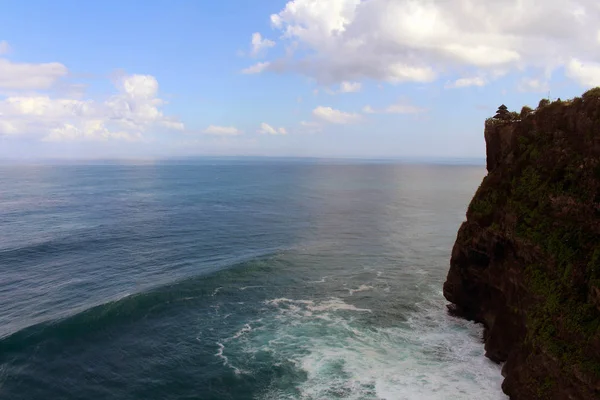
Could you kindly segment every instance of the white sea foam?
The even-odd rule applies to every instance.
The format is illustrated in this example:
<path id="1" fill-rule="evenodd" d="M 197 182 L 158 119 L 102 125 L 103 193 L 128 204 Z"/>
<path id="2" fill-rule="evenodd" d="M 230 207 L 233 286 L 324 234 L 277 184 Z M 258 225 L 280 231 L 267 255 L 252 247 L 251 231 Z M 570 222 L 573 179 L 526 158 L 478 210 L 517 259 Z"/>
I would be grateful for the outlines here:
<path id="1" fill-rule="evenodd" d="M 368 311 L 334 298 L 325 301 L 309 300 L 295 300 L 284 298 L 269 300 L 266 304 L 276 307 L 283 318 L 252 339 L 255 343 L 254 351 L 264 350 L 266 346 L 258 344 L 267 342 L 269 351 L 277 358 L 291 362 L 307 374 L 306 380 L 297 387 L 301 396 L 275 390 L 265 394 L 264 399 L 284 398 L 323 399 L 335 398 L 350 399 L 412 400 L 417 399 L 467 399 L 496 400 L 506 399 L 500 388 L 501 380 L 500 367 L 484 357 L 480 326 L 447 315 L 441 294 L 437 293 L 434 301 L 418 305 L 419 310 L 404 323 L 395 327 L 377 328 L 354 318 L 365 314 L 349 314 L 337 311 Z M 269 341 L 264 337 L 267 333 L 271 336 Z"/>
<path id="2" fill-rule="evenodd" d="M 370 312 L 372 311 L 369 309 L 359 308 L 353 305 L 346 303 L 338 298 L 332 298 L 332 299 L 325 301 L 320 302 L 315 305 L 311 305 L 307 306 L 307 309 L 314 312 L 331 311 L 338 311 L 342 310 L 347 311 Z"/>
<path id="3" fill-rule="evenodd" d="M 227 340 L 227 341 L 237 339 L 246 333 L 252 331 L 252 327 L 248 324 L 245 324 L 244 327 L 234 334 L 235 335 L 228 339 Z"/>
<path id="4" fill-rule="evenodd" d="M 324 398 L 336 393 L 347 399 L 358 399 L 371 398 L 396 400 L 409 399 L 506 399 L 500 390 L 501 377 L 499 367 L 484 357 L 484 351 L 480 340 L 481 328 L 471 323 L 449 317 L 441 305 L 437 308 L 423 309 L 410 319 L 406 327 L 371 330 L 357 329 L 346 323 L 337 322 L 339 327 L 352 333 L 345 335 L 345 340 L 338 337 L 323 337 L 313 340 L 311 353 L 301 358 L 302 367 L 308 374 L 308 380 L 300 387 L 305 398 Z"/>
<path id="5" fill-rule="evenodd" d="M 319 301 L 307 300 L 296 300 L 285 298 L 279 298 L 265 301 L 264 303 L 268 305 L 277 307 L 280 313 L 280 316 L 305 317 L 316 317 L 322 319 L 327 317 L 319 313 L 327 312 L 344 311 L 367 312 L 371 312 L 370 309 L 359 308 L 340 299 L 335 297 L 328 300 Z M 288 323 L 295 324 L 301 322 L 296 320 L 292 319 Z"/>
<path id="6" fill-rule="evenodd" d="M 223 287 L 219 287 L 215 289 L 212 294 L 212 297 L 216 296 L 218 293 L 222 288 Z"/>

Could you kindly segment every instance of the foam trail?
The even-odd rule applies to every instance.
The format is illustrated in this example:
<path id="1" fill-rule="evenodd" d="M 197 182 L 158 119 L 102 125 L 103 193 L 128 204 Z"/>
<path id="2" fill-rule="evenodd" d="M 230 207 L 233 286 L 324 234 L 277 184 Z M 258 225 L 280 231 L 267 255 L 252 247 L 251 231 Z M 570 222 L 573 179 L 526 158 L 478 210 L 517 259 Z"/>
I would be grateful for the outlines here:
<path id="1" fill-rule="evenodd" d="M 276 306 L 280 306 L 278 305 L 288 303 L 293 304 L 303 304 L 310 305 L 314 304 L 314 301 L 310 300 L 296 300 L 285 298 L 275 298 L 277 299 L 273 299 L 264 301 L 264 304 L 269 305 Z"/>
<path id="2" fill-rule="evenodd" d="M 248 286 L 240 287 L 239 290 L 243 291 L 248 289 L 255 288 L 264 288 L 264 286 L 259 285 L 256 285 L 252 286 Z"/>
<path id="3" fill-rule="evenodd" d="M 365 284 L 361 285 L 356 289 L 348 289 L 350 295 L 352 296 L 354 293 L 367 291 L 375 289 L 373 288 L 375 287 L 368 285 L 363 285 Z"/>
<path id="4" fill-rule="evenodd" d="M 228 367 L 232 369 L 236 375 L 240 375 L 241 373 L 245 373 L 245 372 L 230 364 L 229 361 L 228 357 L 224 355 L 224 351 L 225 347 L 222 343 L 218 342 L 216 342 L 219 348 L 215 356 L 223 360 L 223 365 Z"/>

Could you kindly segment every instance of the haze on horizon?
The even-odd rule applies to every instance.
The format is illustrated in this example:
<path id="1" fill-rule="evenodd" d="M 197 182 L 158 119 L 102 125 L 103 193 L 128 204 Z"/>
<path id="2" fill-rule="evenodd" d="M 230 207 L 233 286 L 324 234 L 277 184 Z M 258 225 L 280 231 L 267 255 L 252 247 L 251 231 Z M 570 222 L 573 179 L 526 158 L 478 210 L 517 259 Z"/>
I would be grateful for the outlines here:
<path id="1" fill-rule="evenodd" d="M 65 158 L 142 158 L 198 156 L 353 157 L 437 157 L 484 158 L 483 122 L 501 103 L 518 112 L 523 105 L 535 106 L 541 97 L 570 98 L 600 83 L 600 7 L 595 0 L 548 0 L 542 3 L 532 0 L 479 1 L 333 0 L 178 2 L 157 1 L 91 2 L 30 0 L 4 3 L 0 15 L 0 159 Z"/>

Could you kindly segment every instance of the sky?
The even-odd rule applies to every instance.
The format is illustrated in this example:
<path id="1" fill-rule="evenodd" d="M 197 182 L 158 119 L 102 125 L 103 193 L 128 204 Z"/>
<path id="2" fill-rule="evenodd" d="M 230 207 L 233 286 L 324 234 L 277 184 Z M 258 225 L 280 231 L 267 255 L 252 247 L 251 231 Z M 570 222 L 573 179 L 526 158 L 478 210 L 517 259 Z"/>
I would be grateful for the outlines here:
<path id="1" fill-rule="evenodd" d="M 542 97 L 569 99 L 600 83 L 600 3 L 596 0 L 268 0 L 75 1 L 53 0 L 0 2 L 0 159 L 22 160 L 44 158 L 88 159 L 111 158 L 150 158 L 200 156 L 355 157 L 364 158 L 484 158 L 483 122 L 503 103 L 516 112 L 524 105 L 536 106 Z"/>

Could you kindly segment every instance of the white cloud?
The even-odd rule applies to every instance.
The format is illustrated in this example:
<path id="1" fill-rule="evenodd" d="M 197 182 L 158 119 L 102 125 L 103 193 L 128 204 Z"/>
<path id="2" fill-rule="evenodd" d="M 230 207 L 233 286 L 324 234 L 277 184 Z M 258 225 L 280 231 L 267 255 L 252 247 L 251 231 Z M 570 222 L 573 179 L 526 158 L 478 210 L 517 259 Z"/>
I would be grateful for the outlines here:
<path id="1" fill-rule="evenodd" d="M 455 43 L 444 46 L 444 51 L 460 62 L 469 65 L 484 67 L 506 64 L 520 60 L 520 54 L 513 50 L 498 48 L 494 46 L 478 45 L 474 47 L 467 44 L 453 44 Z"/>
<path id="2" fill-rule="evenodd" d="M 385 74 L 388 76 L 384 79 L 392 83 L 413 82 L 427 83 L 435 80 L 436 74 L 431 67 L 415 66 L 410 66 L 402 64 L 394 64 L 387 67 Z"/>
<path id="3" fill-rule="evenodd" d="M 0 113 L 2 120 L 0 127 L 0 135 L 42 135 L 44 139 L 53 141 L 82 139 L 89 140 L 121 139 L 128 140 L 139 140 L 146 131 L 153 130 L 181 130 L 185 127 L 180 121 L 164 115 L 159 107 L 165 102 L 157 97 L 158 83 L 152 75 L 127 75 L 116 82 L 117 93 L 104 101 L 86 100 L 67 98 L 53 98 L 46 95 L 24 96 L 11 96 L 0 101 Z"/>
<path id="4" fill-rule="evenodd" d="M 25 89 L 29 90 L 48 89 L 59 79 L 67 75 L 68 71 L 64 65 L 56 62 L 50 63 L 35 64 L 21 63 L 14 63 L 6 59 L 0 58 L 0 89 L 9 89 L 18 90 Z"/>
<path id="5" fill-rule="evenodd" d="M 339 92 L 342 93 L 347 93 L 358 92 L 360 91 L 362 86 L 360 82 L 355 82 L 343 81 L 342 83 L 341 81 Z"/>
<path id="6" fill-rule="evenodd" d="M 399 103 L 393 104 L 383 109 L 379 110 L 373 109 L 370 105 L 364 106 L 362 111 L 367 114 L 417 114 L 422 113 L 427 110 L 410 104 L 406 102 L 401 102 Z"/>
<path id="7" fill-rule="evenodd" d="M 271 62 L 260 62 L 242 70 L 243 75 L 244 74 L 257 74 L 262 72 L 269 67 L 270 63 Z"/>
<path id="8" fill-rule="evenodd" d="M 231 126 L 219 126 L 211 125 L 203 131 L 204 133 L 212 135 L 223 136 L 236 136 L 241 134 L 244 133 L 235 127 Z"/>
<path id="9" fill-rule="evenodd" d="M 0 55 L 6 54 L 9 53 L 11 49 L 7 41 L 0 41 Z"/>
<path id="10" fill-rule="evenodd" d="M 573 59 L 566 65 L 566 75 L 570 78 L 585 86 L 600 86 L 600 63 L 584 63 L 577 59 Z"/>
<path id="11" fill-rule="evenodd" d="M 360 121 L 361 117 L 359 114 L 353 113 L 349 113 L 334 109 L 330 107 L 318 106 L 320 107 L 315 108 L 312 113 L 314 117 L 326 122 L 336 124 L 347 124 L 354 123 Z"/>
<path id="12" fill-rule="evenodd" d="M 522 92 L 536 92 L 543 93 L 549 91 L 549 82 L 534 78 L 525 77 L 520 80 L 518 87 L 518 90 Z"/>
<path id="13" fill-rule="evenodd" d="M 430 0 L 426 1 L 404 0 L 330 0 L 326 1 L 306 0 L 292 0 L 280 12 L 271 16 L 272 27 L 281 32 L 284 43 L 294 44 L 292 55 L 273 61 L 262 69 L 304 74 L 325 85 L 368 78 L 388 82 L 431 82 L 439 76 L 459 73 L 467 68 L 475 70 L 477 76 L 496 76 L 499 70 L 504 74 L 529 68 L 554 69 L 564 66 L 573 58 L 600 64 L 599 40 L 600 10 L 596 0 L 546 0 L 542 8 L 538 0 L 505 0 L 478 2 L 471 0 Z"/>
<path id="14" fill-rule="evenodd" d="M 275 46 L 275 42 L 271 40 L 267 39 L 263 39 L 260 33 L 257 32 L 252 35 L 251 44 L 252 47 L 251 54 L 254 57 L 258 56 L 262 51 Z"/>
<path id="15" fill-rule="evenodd" d="M 257 132 L 260 134 L 277 135 L 286 135 L 287 133 L 286 129 L 282 127 L 281 127 L 277 129 L 268 124 L 263 122 L 262 124 L 261 122 L 260 128 Z"/>
<path id="16" fill-rule="evenodd" d="M 481 77 L 472 77 L 470 78 L 461 78 L 454 81 L 446 83 L 445 88 L 461 88 L 473 86 L 482 87 L 487 83 L 485 79 Z"/>

